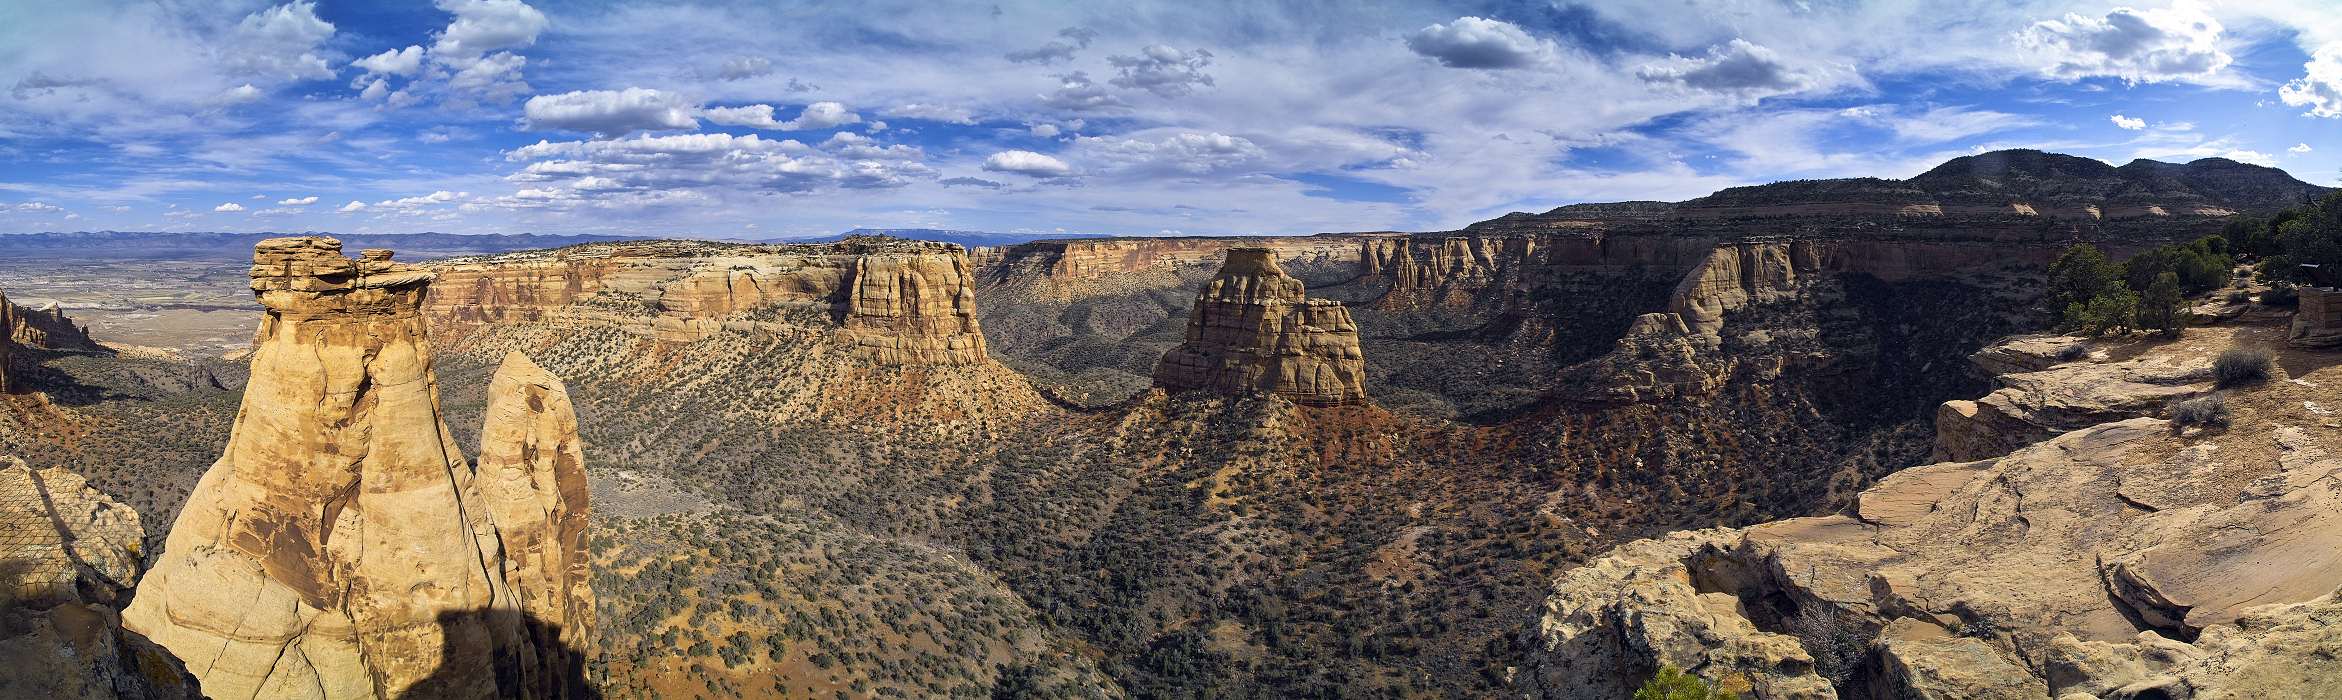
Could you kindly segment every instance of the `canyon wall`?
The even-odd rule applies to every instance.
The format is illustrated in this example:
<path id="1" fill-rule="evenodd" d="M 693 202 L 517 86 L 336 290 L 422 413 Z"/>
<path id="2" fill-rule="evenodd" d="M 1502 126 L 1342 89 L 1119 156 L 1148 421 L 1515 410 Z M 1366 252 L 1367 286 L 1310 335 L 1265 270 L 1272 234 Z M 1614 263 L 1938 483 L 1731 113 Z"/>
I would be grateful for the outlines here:
<path id="1" fill-rule="evenodd" d="M 12 371 L 11 362 L 11 350 L 15 342 L 9 337 L 0 337 L 0 394 L 8 393 L 11 389 L 10 375 Z M 0 293 L 0 328 L 13 328 L 16 324 L 14 307 L 6 298 L 4 293 Z"/>
<path id="2" fill-rule="evenodd" d="M 2298 382 L 2280 379 L 2231 391 L 2233 421 L 2211 430 L 2141 414 L 2099 413 L 2104 422 L 2016 445 L 2008 453 L 1904 469 L 1881 480 L 1840 513 L 1734 528 L 1688 531 L 1628 544 L 1558 580 L 1535 627 L 1541 646 L 1519 681 L 1530 696 L 1621 697 L 1663 665 L 1691 671 L 1729 692 L 1757 698 L 1912 697 L 2006 698 L 2313 697 L 2342 690 L 2342 677 L 2318 649 L 2331 647 L 2342 572 L 2330 543 L 2342 533 L 2339 450 L 2314 399 L 2339 368 L 2304 357 Z M 2029 373 L 2024 392 L 2047 397 L 2091 397 L 2094 404 L 2126 405 L 2130 391 L 2159 404 L 2173 385 L 2109 378 L 2177 366 L 2200 370 L 2231 343 L 2235 329 L 2205 328 L 2126 360 L 2087 355 Z M 1991 358 L 2026 358 L 2064 343 L 2019 339 L 2021 346 Z"/>
<path id="3" fill-rule="evenodd" d="M 1307 299 L 1303 283 L 1282 271 L 1273 249 L 1244 247 L 1229 249 L 1220 273 L 1201 290 L 1190 310 L 1186 342 L 1164 355 L 1155 372 L 1156 385 L 1175 391 L 1206 390 L 1232 395 L 1259 394 L 1280 396 L 1307 405 L 1339 405 L 1365 402 L 1364 365 L 1355 323 L 1340 302 Z"/>
<path id="4" fill-rule="evenodd" d="M 837 244 L 757 245 L 664 241 L 595 244 L 543 251 L 450 259 L 429 266 L 438 276 L 424 310 L 436 325 L 458 333 L 487 324 L 521 322 L 573 327 L 614 327 L 670 341 L 693 342 L 729 329 L 830 340 L 854 353 L 885 364 L 928 365 L 974 364 L 985 360 L 985 347 L 976 310 L 973 267 L 957 245 L 856 237 Z"/>
<path id="5" fill-rule="evenodd" d="M 515 396 L 494 401 L 505 409 L 482 433 L 490 459 L 477 468 L 466 461 L 442 419 L 422 303 L 432 273 L 392 262 L 389 251 L 367 250 L 358 261 L 343 257 L 334 238 L 273 238 L 256 246 L 251 286 L 265 309 L 243 402 L 224 454 L 199 482 L 168 536 L 166 548 L 124 615 L 126 626 L 174 652 L 214 697 L 558 696 L 579 685 L 577 652 L 545 641 L 578 638 L 591 619 L 573 612 L 591 608 L 575 584 L 576 531 L 585 510 L 573 446 L 576 426 L 542 376 L 500 377 Z"/>

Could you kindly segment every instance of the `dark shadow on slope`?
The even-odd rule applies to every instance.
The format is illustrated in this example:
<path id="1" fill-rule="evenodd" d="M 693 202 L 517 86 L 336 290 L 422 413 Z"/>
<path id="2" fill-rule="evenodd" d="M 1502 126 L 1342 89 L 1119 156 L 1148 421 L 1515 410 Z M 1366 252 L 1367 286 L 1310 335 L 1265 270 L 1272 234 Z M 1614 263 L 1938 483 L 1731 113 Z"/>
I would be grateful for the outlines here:
<path id="1" fill-rule="evenodd" d="M 438 622 L 443 644 L 441 668 L 399 695 L 402 700 L 467 700 L 485 698 L 541 700 L 565 699 L 598 700 L 603 696 L 587 678 L 584 652 L 560 642 L 561 626 L 518 611 L 493 609 L 441 613 Z"/>

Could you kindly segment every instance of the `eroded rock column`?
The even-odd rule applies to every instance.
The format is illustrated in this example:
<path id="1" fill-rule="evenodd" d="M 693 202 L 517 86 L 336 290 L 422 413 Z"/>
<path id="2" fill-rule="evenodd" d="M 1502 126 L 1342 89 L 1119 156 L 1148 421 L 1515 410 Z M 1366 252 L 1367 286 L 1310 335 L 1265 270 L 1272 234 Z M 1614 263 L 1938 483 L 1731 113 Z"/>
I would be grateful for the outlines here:
<path id="1" fill-rule="evenodd" d="M 520 595 L 508 573 L 513 543 L 565 541 L 561 534 L 499 528 L 493 494 L 505 494 L 504 478 L 472 469 L 443 423 L 420 304 L 431 275 L 393 262 L 388 251 L 366 251 L 359 261 L 343 257 L 334 238 L 273 238 L 256 246 L 251 286 L 266 310 L 242 407 L 223 456 L 199 482 L 167 540 L 166 549 L 125 614 L 126 625 L 177 653 L 212 697 L 380 698 L 419 693 L 431 697 L 486 697 L 521 693 L 512 684 L 543 675 L 548 661 L 574 655 L 533 648 L 533 610 L 567 609 L 568 592 L 549 588 Z M 558 512 L 542 520 L 557 528 L 568 515 Z M 493 426 L 482 435 L 509 435 L 502 426 Z"/>

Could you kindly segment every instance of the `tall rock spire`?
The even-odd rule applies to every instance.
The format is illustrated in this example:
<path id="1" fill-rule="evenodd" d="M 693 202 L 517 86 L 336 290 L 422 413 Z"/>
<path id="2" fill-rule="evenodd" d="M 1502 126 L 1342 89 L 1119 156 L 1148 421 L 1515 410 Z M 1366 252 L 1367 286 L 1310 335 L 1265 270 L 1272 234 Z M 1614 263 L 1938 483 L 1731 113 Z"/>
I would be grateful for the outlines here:
<path id="1" fill-rule="evenodd" d="M 251 286 L 265 309 L 244 401 L 223 456 L 199 482 L 168 537 L 165 550 L 125 614 L 126 625 L 175 652 L 213 697 L 481 697 L 515 695 L 575 657 L 561 649 L 536 649 L 538 610 L 571 610 L 572 591 L 519 573 L 507 554 L 519 542 L 558 547 L 572 539 L 537 529 L 564 526 L 569 513 L 499 528 L 499 498 L 519 489 L 504 472 L 534 468 L 536 460 L 498 461 L 495 474 L 468 464 L 443 421 L 420 304 L 432 275 L 392 262 L 389 251 L 367 250 L 359 260 L 344 258 L 334 238 L 267 239 L 256 246 Z M 549 417 L 518 429 L 493 424 L 483 435 L 529 443 Z M 541 394 L 539 405 L 568 405 Z M 582 488 L 574 505 L 582 518 Z"/>
<path id="2" fill-rule="evenodd" d="M 1164 355 L 1155 372 L 1155 385 L 1176 391 L 1208 390 L 1226 394 L 1272 394 L 1311 406 L 1364 403 L 1364 363 L 1355 324 L 1341 302 L 1307 299 L 1303 282 L 1285 273 L 1272 250 L 1264 248 L 1232 248 L 1218 274 L 1201 290 L 1191 310 L 1185 342 Z"/>

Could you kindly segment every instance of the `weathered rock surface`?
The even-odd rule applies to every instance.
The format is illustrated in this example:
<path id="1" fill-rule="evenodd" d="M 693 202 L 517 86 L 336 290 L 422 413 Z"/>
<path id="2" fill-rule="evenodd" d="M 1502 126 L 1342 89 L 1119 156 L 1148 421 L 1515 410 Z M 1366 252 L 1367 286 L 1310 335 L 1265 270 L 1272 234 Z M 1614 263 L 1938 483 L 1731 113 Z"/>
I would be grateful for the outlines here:
<path id="1" fill-rule="evenodd" d="M 729 329 L 829 339 L 859 355 L 889 365 L 963 365 L 986 361 L 986 352 L 976 309 L 973 269 L 960 246 L 857 236 L 841 243 L 756 245 L 674 241 L 593 244 L 552 250 L 450 259 L 429 266 L 438 275 L 425 312 L 442 332 L 463 333 L 487 324 L 521 322 L 576 327 L 614 327 L 670 341 L 695 342 Z"/>
<path id="2" fill-rule="evenodd" d="M 1545 697 L 1619 697 L 1662 663 L 1684 668 L 1756 698 L 1861 696 L 1965 698 L 2130 697 L 2320 697 L 2277 690 L 2332 688 L 2342 679 L 2330 656 L 2342 639 L 2334 596 L 2342 571 L 2342 446 L 2313 408 L 2321 385 L 2342 373 L 2320 369 L 2302 383 L 2275 382 L 2230 396 L 2239 417 L 2227 431 L 2176 433 L 2162 420 L 2139 416 L 2075 430 L 1995 459 L 1942 463 L 1898 471 L 1864 492 L 1844 514 L 1786 520 L 1742 529 L 1701 530 L 1628 544 L 1558 582 L 1539 625 L 1541 648 L 1520 685 Z"/>
<path id="3" fill-rule="evenodd" d="M 334 238 L 273 238 L 256 246 L 251 285 L 265 308 L 243 404 L 225 452 L 195 488 L 125 617 L 127 625 L 177 654 L 213 697 L 492 697 L 562 687 L 576 655 L 536 641 L 576 632 L 554 630 L 537 614 L 579 609 L 566 582 L 574 551 L 530 557 L 529 548 L 559 548 L 572 537 L 530 529 L 572 526 L 568 509 L 521 518 L 521 501 L 546 502 L 539 483 L 561 494 L 563 451 L 558 407 L 567 401 L 537 395 L 543 411 L 510 409 L 506 415 L 531 419 L 526 427 L 489 426 L 498 473 L 483 473 L 465 461 L 441 418 L 421 303 L 432 274 L 392 262 L 388 251 L 368 250 L 358 261 L 343 257 Z M 523 465 L 556 469 L 521 481 L 510 473 Z M 501 514 L 524 522 L 499 524 Z"/>
<path id="4" fill-rule="evenodd" d="M 0 660 L 0 698 L 141 698 L 198 697 L 193 682 L 167 653 L 122 630 L 117 608 L 140 576 L 139 544 L 145 535 L 136 512 L 87 486 L 82 477 L 61 469 L 32 470 L 14 457 L 0 457 Z"/>
<path id="5" fill-rule="evenodd" d="M 517 607 L 534 623 L 526 631 L 539 637 L 520 647 L 523 651 L 585 649 L 591 642 L 585 635 L 594 628 L 594 600 L 585 543 L 589 505 L 582 443 L 574 408 L 562 381 L 518 352 L 508 354 L 490 382 L 477 466 L 483 498 L 502 539 L 492 545 L 501 552 L 506 587 L 517 596 Z M 558 695 L 563 688 L 545 686 L 577 675 L 531 678 L 522 695 L 532 697 Z"/>
<path id="6" fill-rule="evenodd" d="M 1339 302 L 1307 299 L 1303 284 L 1280 269 L 1274 252 L 1264 248 L 1231 249 L 1219 275 L 1203 288 L 1191 309 L 1185 342 L 1164 355 L 1155 373 L 1157 385 L 1174 391 L 1205 390 L 1234 395 L 1255 394 L 1282 396 L 1301 404 L 1319 405 L 1364 403 L 1364 358 L 1358 343 L 1357 329 L 1346 308 Z"/>
<path id="7" fill-rule="evenodd" d="M 11 349 L 14 344 L 11 338 L 0 336 L 0 394 L 8 393 L 10 389 L 11 357 Z M 6 298 L 4 294 L 0 294 L 0 328 L 12 328 L 16 323 L 13 305 Z"/>
<path id="8" fill-rule="evenodd" d="M 38 307 L 15 306 L 4 314 L 9 336 L 17 345 L 54 349 L 67 349 L 84 350 L 95 349 L 99 346 L 88 334 L 87 329 L 68 317 L 57 303 L 52 302 Z M 0 303 L 7 303 L 4 297 L 0 297 Z"/>
<path id="9" fill-rule="evenodd" d="M 2293 346 L 2307 348 L 2327 348 L 2342 346 L 2342 289 L 2319 287 L 2301 287 L 2299 291 L 2299 304 L 2292 320 L 2288 343 Z"/>
<path id="10" fill-rule="evenodd" d="M 1965 461 L 2000 455 L 2074 429 L 2134 417 L 2157 415 L 2171 402 L 2210 391 L 2214 387 L 2209 373 L 2210 359 L 2183 354 L 2154 354 L 2115 363 L 2085 352 L 2079 359 L 2062 362 L 2056 359 L 2079 340 L 2062 337 L 2014 339 L 1977 352 L 1969 358 L 1975 365 L 1994 376 L 2000 388 L 1980 399 L 1948 401 L 1937 410 L 1935 461 Z"/>

